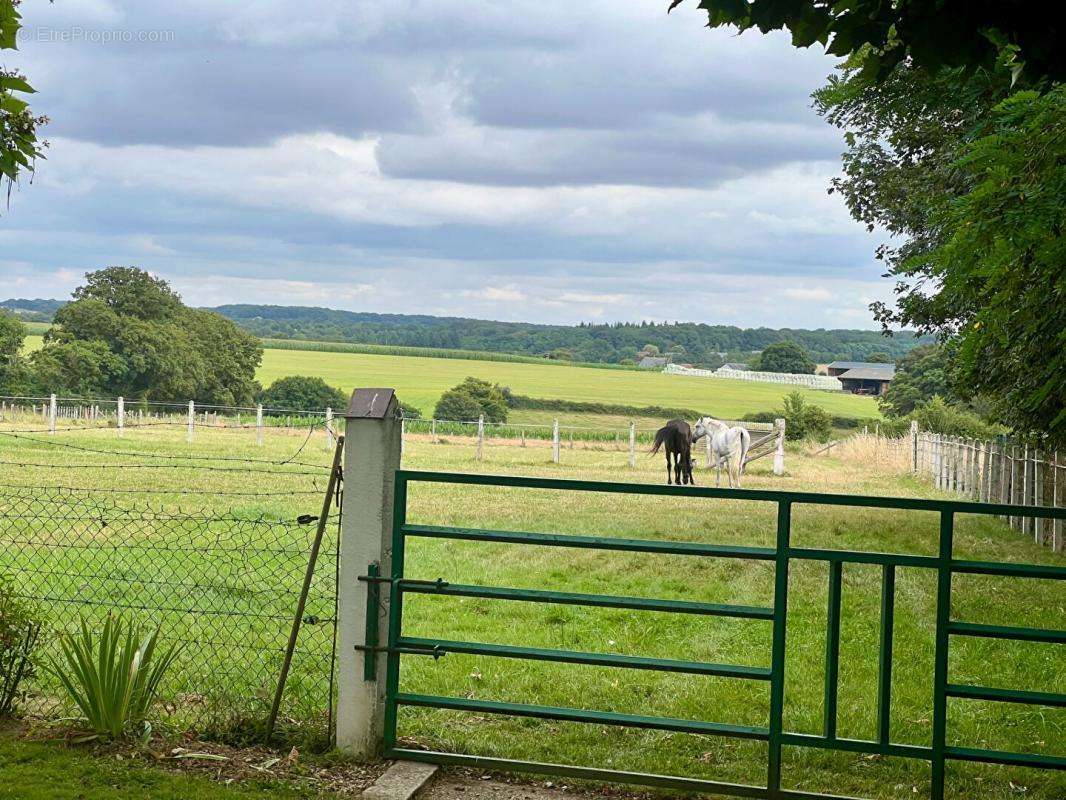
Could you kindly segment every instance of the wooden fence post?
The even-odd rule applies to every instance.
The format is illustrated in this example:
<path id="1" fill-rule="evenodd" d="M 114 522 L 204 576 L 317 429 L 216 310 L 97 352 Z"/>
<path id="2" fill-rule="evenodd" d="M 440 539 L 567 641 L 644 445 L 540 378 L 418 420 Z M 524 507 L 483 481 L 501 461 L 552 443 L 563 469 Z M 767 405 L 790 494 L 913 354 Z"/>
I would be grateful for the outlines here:
<path id="1" fill-rule="evenodd" d="M 194 437 L 195 413 L 195 402 L 191 399 L 188 404 L 187 429 L 187 442 L 192 442 Z"/>
<path id="2" fill-rule="evenodd" d="M 553 450 L 553 463 L 560 463 L 560 451 L 559 428 L 559 424 L 558 419 L 553 419 L 553 442 L 552 446 Z"/>
<path id="3" fill-rule="evenodd" d="M 401 414 L 400 423 L 400 454 L 402 459 L 405 448 L 406 422 L 406 419 Z"/>
<path id="4" fill-rule="evenodd" d="M 476 459 L 480 461 L 483 457 L 484 427 L 484 416 L 479 414 L 477 429 Z"/>
<path id="5" fill-rule="evenodd" d="M 912 458 L 912 473 L 917 474 L 919 470 L 918 439 L 919 429 L 917 420 L 912 420 L 910 426 L 910 434 Z"/>
<path id="6" fill-rule="evenodd" d="M 1037 449 L 1034 454 L 1034 482 L 1033 505 L 1038 506 L 1043 506 L 1043 470 L 1041 469 L 1043 454 Z M 1034 541 L 1038 544 L 1043 545 L 1045 541 L 1044 530 L 1044 520 L 1041 518 L 1034 518 L 1033 522 L 1034 532 Z"/>
<path id="7" fill-rule="evenodd" d="M 1060 466 L 1058 450 L 1052 454 L 1052 507 L 1059 507 L 1059 483 L 1058 474 Z M 1052 525 L 1052 549 L 1056 552 L 1063 552 L 1064 548 L 1063 543 L 1063 529 L 1064 525 L 1062 520 L 1053 520 Z"/>
<path id="8" fill-rule="evenodd" d="M 262 404 L 258 404 L 256 410 L 256 414 L 257 446 L 263 446 L 264 442 L 264 425 L 263 408 Z"/>
<path id="9" fill-rule="evenodd" d="M 382 748 L 387 654 L 355 649 L 367 646 L 368 621 L 380 633 L 379 646 L 386 643 L 391 598 L 388 584 L 359 580 L 375 571 L 386 579 L 392 576 L 395 475 L 400 466 L 400 411 L 392 389 L 356 389 L 345 414 L 344 485 L 340 533 L 337 593 L 337 703 L 336 740 L 338 749 L 363 761 L 378 757 Z M 370 604 L 376 598 L 377 610 Z"/>
<path id="10" fill-rule="evenodd" d="M 50 434 L 55 434 L 56 430 L 56 420 L 57 414 L 56 395 L 51 393 L 50 397 L 48 410 L 49 428 Z"/>
<path id="11" fill-rule="evenodd" d="M 629 468 L 636 468 L 636 427 L 635 422 L 631 422 L 629 428 Z"/>
<path id="12" fill-rule="evenodd" d="M 777 433 L 773 461 L 773 475 L 780 476 L 784 474 L 784 450 L 786 427 L 786 421 L 782 418 L 777 418 L 774 423 Z"/>
<path id="13" fill-rule="evenodd" d="M 125 416 L 125 411 L 124 398 L 120 396 L 117 399 L 117 405 L 116 420 L 118 435 L 120 437 L 124 436 Z"/>
<path id="14" fill-rule="evenodd" d="M 324 425 L 325 429 L 325 448 L 330 451 L 334 445 L 333 414 L 332 408 L 328 407 L 325 410 L 325 421 Z"/>

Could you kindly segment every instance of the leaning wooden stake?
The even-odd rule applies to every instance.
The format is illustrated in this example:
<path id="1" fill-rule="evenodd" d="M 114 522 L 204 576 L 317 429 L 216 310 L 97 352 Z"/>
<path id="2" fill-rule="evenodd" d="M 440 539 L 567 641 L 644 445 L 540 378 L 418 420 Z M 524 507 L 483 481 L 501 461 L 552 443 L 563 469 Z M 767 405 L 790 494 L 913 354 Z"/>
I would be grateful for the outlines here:
<path id="1" fill-rule="evenodd" d="M 266 740 L 270 739 L 273 733 L 305 609 L 307 597 L 314 574 L 320 547 L 329 518 L 329 513 L 335 494 L 340 471 L 341 459 L 343 451 L 344 436 L 338 438 L 325 496 L 310 554 L 302 588 L 289 637 L 281 672 L 266 727 Z"/>

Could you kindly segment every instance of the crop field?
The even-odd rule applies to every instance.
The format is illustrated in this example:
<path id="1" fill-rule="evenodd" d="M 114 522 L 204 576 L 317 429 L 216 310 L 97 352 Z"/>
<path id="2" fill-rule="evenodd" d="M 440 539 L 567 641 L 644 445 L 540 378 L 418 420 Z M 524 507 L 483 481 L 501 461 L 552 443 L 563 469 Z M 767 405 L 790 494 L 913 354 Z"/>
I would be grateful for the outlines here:
<path id="1" fill-rule="evenodd" d="M 198 429 L 190 444 L 179 425 L 129 430 L 121 441 L 112 428 L 10 435 L 31 425 L 0 424 L 0 568 L 37 601 L 55 628 L 70 624 L 72 607 L 96 619 L 112 607 L 164 625 L 164 635 L 187 642 L 160 711 L 163 724 L 184 725 L 202 709 L 227 708 L 226 724 L 253 725 L 266 712 L 313 528 L 292 524 L 297 514 L 318 514 L 328 455 L 321 432 L 268 431 L 263 448 L 248 429 Z M 412 595 L 403 612 L 406 635 L 763 666 L 769 664 L 770 628 L 766 622 L 486 600 Z M 764 605 L 772 599 L 773 567 L 761 562 L 589 551 L 417 539 L 408 546 L 409 577 L 465 583 Z M 767 685 L 721 678 L 452 655 L 439 660 L 405 655 L 400 690 L 756 725 L 767 722 Z M 426 484 L 412 487 L 410 520 L 434 524 L 752 545 L 772 544 L 774 509 L 749 501 L 693 500 Z M 765 744 L 712 737 L 407 708 L 399 719 L 404 743 L 486 755 L 647 771 L 752 783 L 765 780 Z M 453 438 L 440 444 L 413 438 L 405 450 L 405 467 L 659 483 L 663 460 L 642 453 L 631 471 L 613 448 L 565 450 L 559 465 L 545 448 L 486 446 L 484 462 L 475 462 L 471 442 Z M 929 744 L 935 581 L 920 569 L 900 569 L 897 580 L 892 736 L 896 742 Z M 874 730 L 880 571 L 871 565 L 845 568 L 839 713 L 840 735 L 870 739 Z M 795 568 L 790 579 L 785 728 L 815 734 L 821 729 L 827 570 L 812 564 Z M 933 554 L 937 520 L 926 512 L 807 507 L 795 510 L 795 541 L 801 545 Z M 789 451 L 786 476 L 774 477 L 767 461 L 752 463 L 746 486 L 873 494 L 933 496 L 931 487 L 908 476 L 891 452 L 813 458 Z M 786 749 L 786 786 L 881 799 L 923 796 L 929 780 L 925 762 Z M 1063 755 L 1066 709 L 952 700 L 949 717 L 949 741 L 962 745 Z M 952 593 L 955 618 L 990 623 L 1066 628 L 1066 593 L 1052 581 L 960 576 Z M 1060 691 L 1066 656 L 1055 645 L 958 639 L 952 645 L 951 680 L 1035 691 Z M 317 623 L 304 628 L 283 714 L 289 727 L 322 726 L 328 706 L 333 529 L 332 523 L 307 614 Z M 1055 773 L 952 764 L 948 771 L 954 798 L 1066 797 L 1066 775 Z M 1060 565 L 1065 559 L 1020 537 L 999 521 L 962 517 L 957 526 L 957 556 Z M 40 706 L 55 689 L 43 675 L 35 691 Z M 26 496 L 49 500 L 26 514 Z M 55 487 L 46 495 L 17 487 Z"/>
<path id="2" fill-rule="evenodd" d="M 470 375 L 510 387 L 516 393 L 542 398 L 634 405 L 695 408 L 720 418 L 735 419 L 745 414 L 779 408 L 783 397 L 794 387 L 723 379 L 707 379 L 648 372 L 541 364 L 282 349 L 266 349 L 257 379 L 265 386 L 279 378 L 295 374 L 318 376 L 348 393 L 357 386 L 387 386 L 395 388 L 401 399 L 418 407 L 428 417 L 440 395 Z M 881 416 L 875 398 L 801 389 L 807 399 L 833 415 L 846 418 L 876 418 Z M 41 346 L 41 336 L 27 336 L 25 351 L 29 353 Z M 543 422 L 543 413 L 535 418 Z"/>
<path id="3" fill-rule="evenodd" d="M 395 388 L 401 399 L 418 407 L 428 416 L 441 393 L 471 375 L 510 387 L 516 393 L 538 397 L 593 402 L 695 408 L 723 418 L 736 418 L 746 413 L 773 410 L 791 387 L 721 379 L 704 379 L 650 372 L 468 360 L 266 349 L 259 377 L 264 386 L 280 377 L 295 374 L 316 375 L 348 392 L 358 386 L 387 386 Z M 880 416 L 875 399 L 869 397 L 805 390 L 807 399 L 833 415 L 858 418 Z"/>

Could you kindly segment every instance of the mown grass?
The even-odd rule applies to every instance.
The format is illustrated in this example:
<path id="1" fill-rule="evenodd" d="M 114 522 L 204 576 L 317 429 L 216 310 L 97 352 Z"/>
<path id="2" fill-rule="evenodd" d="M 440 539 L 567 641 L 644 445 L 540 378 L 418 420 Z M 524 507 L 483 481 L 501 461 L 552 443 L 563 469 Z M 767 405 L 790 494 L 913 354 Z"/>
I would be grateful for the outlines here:
<path id="1" fill-rule="evenodd" d="M 419 408 L 428 417 L 441 394 L 470 375 L 510 387 L 514 392 L 536 397 L 591 402 L 629 404 L 639 406 L 692 407 L 719 418 L 738 419 L 745 414 L 780 409 L 784 395 L 798 387 L 722 379 L 698 378 L 644 371 L 604 369 L 591 367 L 454 358 L 436 358 L 294 349 L 266 349 L 257 377 L 265 387 L 280 377 L 299 374 L 317 376 L 347 392 L 358 386 L 387 386 L 395 388 L 403 400 Z M 810 403 L 820 406 L 833 416 L 858 419 L 881 417 L 874 398 L 849 394 L 800 389 Z M 30 353 L 42 345 L 41 336 L 27 336 L 25 351 Z"/>
<path id="2" fill-rule="evenodd" d="M 748 412 L 768 411 L 780 407 L 783 397 L 795 387 L 733 380 L 689 377 L 659 373 L 484 361 L 287 350 L 266 350 L 258 378 L 265 385 L 285 375 L 302 374 L 318 376 L 348 392 L 356 386 L 393 386 L 404 401 L 417 406 L 427 416 L 442 392 L 471 376 L 493 381 L 524 395 L 580 401 L 695 408 L 722 418 L 738 418 Z M 880 416 L 874 398 L 801 389 L 807 399 L 835 416 L 859 418 Z"/>
<path id="3" fill-rule="evenodd" d="M 253 780 L 227 785 L 203 777 L 170 772 L 115 758 L 112 754 L 95 758 L 91 752 L 68 749 L 55 743 L 27 740 L 10 732 L 0 731 L 0 798 L 14 800 L 178 800 L 247 800 L 251 798 L 273 798 L 277 800 L 314 797 L 317 793 L 277 781 Z"/>
<path id="4" fill-rule="evenodd" d="M 770 652 L 769 623 L 666 614 L 412 595 L 404 609 L 404 632 L 408 635 L 767 666 Z M 767 724 L 768 692 L 763 683 L 618 669 L 450 655 L 440 660 L 404 657 L 401 689 L 408 691 L 761 725 Z M 409 577 L 469 583 L 763 605 L 772 601 L 773 568 L 766 563 L 412 539 L 407 558 Z M 417 484 L 411 490 L 410 519 L 436 524 L 754 545 L 773 544 L 774 508 L 749 501 L 717 501 Z M 765 780 L 765 746 L 719 738 L 422 710 L 404 710 L 400 730 L 406 742 L 464 752 L 759 783 Z M 285 495 L 296 479 L 182 470 L 63 471 L 74 458 L 50 446 L 0 437 L 0 459 L 50 460 L 58 466 L 17 471 L 0 463 L 0 482 L 80 481 L 84 485 L 274 491 L 251 503 L 221 496 L 209 501 L 220 512 L 288 516 L 308 510 L 309 497 Z M 642 454 L 631 471 L 623 451 L 567 449 L 556 466 L 545 448 L 486 447 L 484 462 L 474 462 L 471 441 L 451 439 L 449 444 L 409 441 L 405 454 L 406 467 L 661 483 L 663 460 Z M 897 582 L 892 740 L 920 744 L 930 743 L 934 582 L 922 569 L 900 569 Z M 827 573 L 825 564 L 795 564 L 790 577 L 785 720 L 788 730 L 818 734 L 821 728 Z M 851 565 L 845 571 L 839 716 L 841 735 L 870 738 L 874 727 L 880 571 Z M 794 542 L 803 545 L 929 554 L 936 552 L 936 519 L 928 513 L 799 506 L 794 513 Z M 875 798 L 920 797 L 928 788 L 928 765 L 918 762 L 788 749 L 785 775 L 788 786 Z M 899 473 L 892 458 L 845 459 L 789 452 L 786 476 L 774 477 L 767 460 L 752 464 L 747 486 L 874 494 L 932 496 L 930 486 Z M 1061 754 L 1066 712 L 1060 709 L 953 701 L 950 707 L 950 740 L 961 745 Z M 1060 692 L 1066 656 L 1052 645 L 953 641 L 952 681 Z M 1066 627 L 1066 592 L 1047 581 L 958 579 L 953 594 L 953 614 L 961 620 Z M 1018 793 L 1042 800 L 1066 796 L 1062 773 L 950 766 L 952 798 L 1008 798 Z M 298 434 L 268 435 L 266 448 L 257 449 L 252 432 L 203 433 L 189 446 L 179 432 L 142 432 L 119 447 L 214 455 L 278 458 L 296 449 Z M 961 518 L 955 551 L 961 557 L 1062 564 L 1065 560 L 1015 534 L 996 520 Z M 272 583 L 255 583 L 255 571 L 230 570 L 213 590 L 237 604 L 257 592 L 291 593 L 299 571 L 295 566 Z M 286 630 L 278 620 L 250 619 L 243 633 L 249 642 L 278 641 Z M 114 431 L 60 435 L 63 441 L 116 443 Z M 300 458 L 324 464 L 327 456 L 318 440 Z M 293 692 L 312 691 L 314 677 L 304 669 Z M 176 576 L 188 575 L 189 565 L 177 557 L 165 565 Z M 189 497 L 155 498 L 166 508 L 186 507 Z M 251 540 L 236 551 L 246 560 L 256 544 Z M 162 529 L 142 532 L 147 539 L 168 535 Z M 235 692 L 257 691 L 237 682 Z M 75 584 L 94 591 L 100 582 Z M 113 603 L 124 598 L 112 587 Z"/>

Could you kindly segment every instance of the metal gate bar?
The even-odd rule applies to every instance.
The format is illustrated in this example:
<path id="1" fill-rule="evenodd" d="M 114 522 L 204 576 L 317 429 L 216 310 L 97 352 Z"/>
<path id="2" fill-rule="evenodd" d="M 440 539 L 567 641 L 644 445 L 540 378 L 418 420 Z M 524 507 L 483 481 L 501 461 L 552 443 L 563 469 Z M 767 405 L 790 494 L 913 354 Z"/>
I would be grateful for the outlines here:
<path id="1" fill-rule="evenodd" d="M 807 747 L 926 760 L 932 764 L 932 800 L 943 799 L 946 762 L 952 760 L 1066 770 L 1066 757 L 1006 752 L 947 745 L 947 698 L 1066 707 L 1066 694 L 951 684 L 948 679 L 948 653 L 952 635 L 1066 644 L 1066 631 L 965 622 L 950 619 L 952 575 L 971 574 L 1066 581 L 1066 567 L 958 560 L 952 556 L 955 514 L 971 514 L 1066 519 L 1066 509 L 938 500 L 638 484 L 397 470 L 396 474 L 391 576 L 367 578 L 369 587 L 388 582 L 390 595 L 385 720 L 385 753 L 387 757 L 624 783 L 732 796 L 786 800 L 855 800 L 782 788 L 782 748 Z M 770 668 L 402 636 L 402 602 L 405 594 L 428 594 L 730 617 L 773 622 Z M 501 587 L 488 587 L 404 579 L 404 552 L 408 537 L 771 561 L 775 562 L 773 608 Z M 766 786 L 751 786 L 698 779 L 397 748 L 397 716 L 400 705 L 724 736 L 768 742 Z M 511 658 L 696 674 L 769 682 L 769 713 L 766 727 L 407 693 L 398 691 L 401 655 L 441 657 L 449 652 Z M 777 507 L 776 544 L 772 548 L 417 525 L 406 522 L 408 483 L 419 482 L 770 502 Z M 932 746 L 892 743 L 890 720 L 896 573 L 898 568 L 931 569 L 937 572 L 937 592 Z M 882 581 L 876 742 L 836 736 L 842 574 L 845 563 L 881 565 Z M 784 731 L 783 718 L 789 564 L 793 560 L 826 562 L 829 573 L 824 726 L 822 736 Z M 940 514 L 939 555 L 929 556 L 791 547 L 791 508 L 796 504 L 928 511 Z"/>

